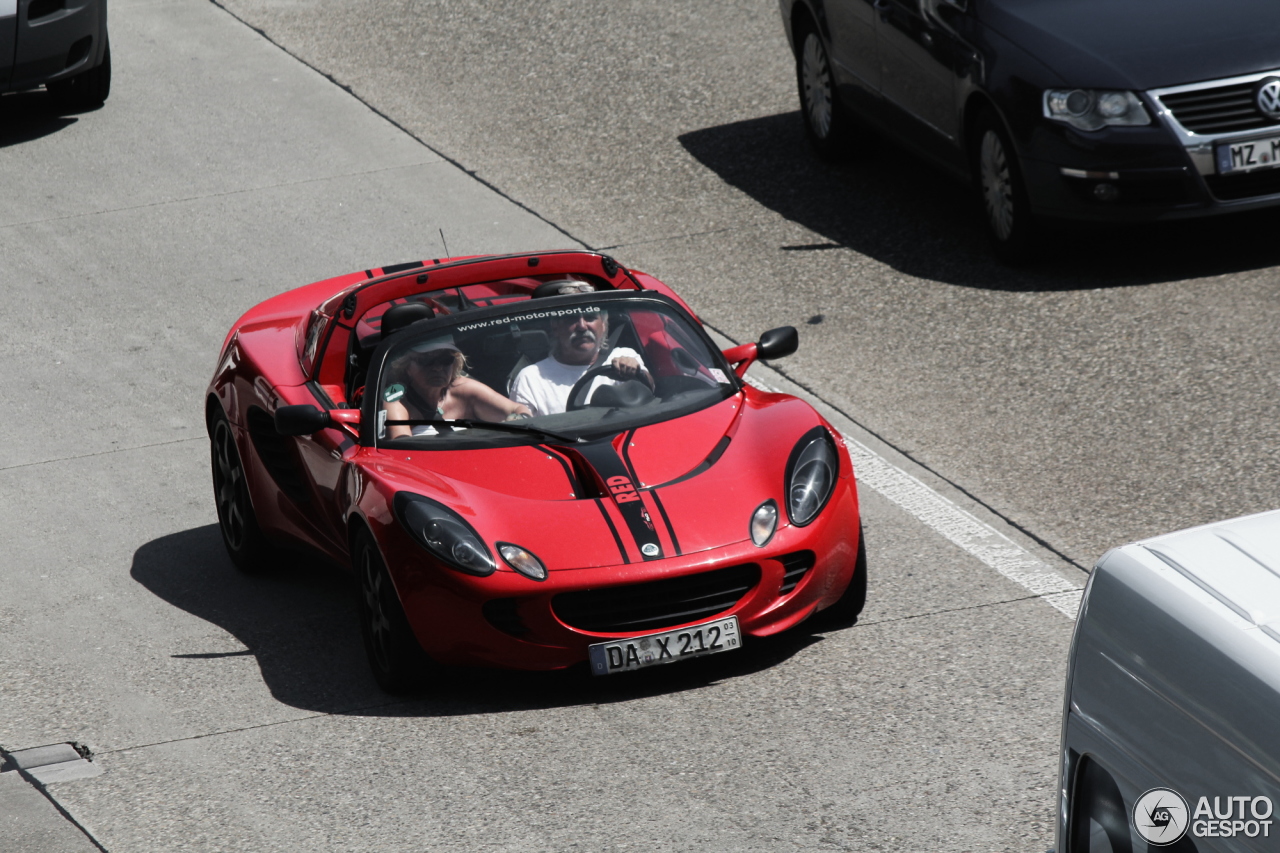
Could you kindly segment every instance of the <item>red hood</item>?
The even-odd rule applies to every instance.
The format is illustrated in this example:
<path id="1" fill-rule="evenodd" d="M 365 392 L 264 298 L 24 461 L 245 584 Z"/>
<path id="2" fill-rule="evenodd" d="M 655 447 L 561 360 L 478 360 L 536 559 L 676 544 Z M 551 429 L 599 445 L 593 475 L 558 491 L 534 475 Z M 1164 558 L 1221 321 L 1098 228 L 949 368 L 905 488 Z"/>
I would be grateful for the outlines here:
<path id="1" fill-rule="evenodd" d="M 611 442 L 621 467 L 634 474 L 640 501 L 667 557 L 721 547 L 747 539 L 750 514 L 768 497 L 781 502 L 785 462 L 794 442 L 818 421 L 810 408 L 797 399 L 751 393 L 745 404 L 741 395 L 691 415 L 620 434 Z M 644 559 L 614 496 L 574 498 L 574 463 L 586 477 L 593 472 L 584 455 L 555 453 L 542 446 L 522 446 L 480 451 L 380 451 L 368 456 L 364 468 L 390 491 L 408 490 L 438 499 L 463 515 L 491 547 L 498 541 L 513 542 L 536 554 L 551 571 L 610 566 Z"/>

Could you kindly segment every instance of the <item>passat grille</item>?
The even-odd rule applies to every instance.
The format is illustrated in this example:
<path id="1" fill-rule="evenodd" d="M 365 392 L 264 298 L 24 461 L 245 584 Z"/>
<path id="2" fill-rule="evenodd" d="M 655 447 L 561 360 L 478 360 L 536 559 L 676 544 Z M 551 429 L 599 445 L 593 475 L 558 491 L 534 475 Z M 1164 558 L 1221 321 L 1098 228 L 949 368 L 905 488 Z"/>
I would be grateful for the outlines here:
<path id="1" fill-rule="evenodd" d="M 776 559 L 784 566 L 783 581 L 779 593 L 784 595 L 792 591 L 815 564 L 816 558 L 814 552 L 806 550 L 784 555 Z"/>
<path id="2" fill-rule="evenodd" d="M 581 630 L 599 633 L 623 633 L 670 627 L 712 617 L 733 607 L 759 582 L 761 574 L 758 564 L 746 564 L 651 582 L 563 593 L 553 597 L 552 606 L 556 616 L 568 626 Z"/>
<path id="3" fill-rule="evenodd" d="M 1248 82 L 1238 84 L 1160 95 L 1159 99 L 1181 125 L 1189 131 L 1202 134 L 1241 131 L 1266 127 L 1277 124 L 1258 110 L 1254 95 L 1254 83 Z"/>

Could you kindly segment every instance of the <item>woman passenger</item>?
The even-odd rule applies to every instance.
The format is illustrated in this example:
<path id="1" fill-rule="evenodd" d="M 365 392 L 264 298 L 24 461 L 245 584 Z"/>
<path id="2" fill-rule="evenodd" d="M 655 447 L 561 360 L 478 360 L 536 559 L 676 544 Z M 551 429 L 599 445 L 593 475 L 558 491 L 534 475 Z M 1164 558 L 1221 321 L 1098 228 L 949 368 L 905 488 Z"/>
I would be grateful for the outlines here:
<path id="1" fill-rule="evenodd" d="M 530 410 L 525 406 L 514 402 L 483 383 L 465 376 L 466 357 L 450 340 L 435 342 L 423 349 L 416 349 L 401 360 L 404 383 L 388 384 L 383 393 L 387 420 L 445 420 L 474 419 L 494 422 L 530 416 Z M 435 433 L 435 428 L 425 425 L 413 426 L 393 425 L 388 427 L 388 436 L 392 438 Z"/>

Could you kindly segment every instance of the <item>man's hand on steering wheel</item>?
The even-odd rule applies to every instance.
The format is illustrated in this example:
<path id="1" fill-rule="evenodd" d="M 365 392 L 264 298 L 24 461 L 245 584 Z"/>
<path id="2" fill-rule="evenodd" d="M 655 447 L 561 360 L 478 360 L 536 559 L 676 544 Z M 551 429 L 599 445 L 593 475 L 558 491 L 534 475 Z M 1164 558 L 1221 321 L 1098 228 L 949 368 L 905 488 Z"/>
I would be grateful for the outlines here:
<path id="1" fill-rule="evenodd" d="M 622 356 L 613 360 L 605 367 L 612 368 L 613 375 L 622 380 L 638 379 L 643 380 L 652 391 L 654 387 L 652 379 L 647 371 L 642 368 L 638 359 L 626 356 Z"/>

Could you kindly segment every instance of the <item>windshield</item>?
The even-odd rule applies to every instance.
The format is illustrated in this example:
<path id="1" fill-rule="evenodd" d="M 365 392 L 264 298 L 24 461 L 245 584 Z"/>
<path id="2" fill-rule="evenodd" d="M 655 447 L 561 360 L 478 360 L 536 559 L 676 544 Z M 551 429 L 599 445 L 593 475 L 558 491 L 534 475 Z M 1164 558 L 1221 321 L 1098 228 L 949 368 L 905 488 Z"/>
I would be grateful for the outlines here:
<path id="1" fill-rule="evenodd" d="M 406 448 L 450 448 L 589 439 L 681 416 L 724 400 L 738 391 L 737 379 L 694 320 L 665 296 L 610 293 L 582 294 L 524 301 L 415 324 L 390 336 L 383 345 L 369 405 L 375 444 Z"/>

